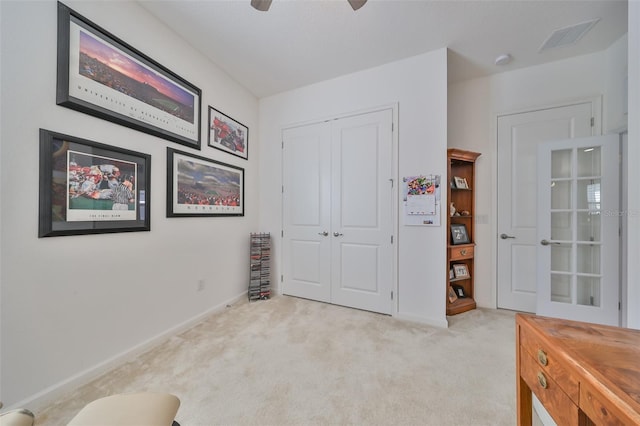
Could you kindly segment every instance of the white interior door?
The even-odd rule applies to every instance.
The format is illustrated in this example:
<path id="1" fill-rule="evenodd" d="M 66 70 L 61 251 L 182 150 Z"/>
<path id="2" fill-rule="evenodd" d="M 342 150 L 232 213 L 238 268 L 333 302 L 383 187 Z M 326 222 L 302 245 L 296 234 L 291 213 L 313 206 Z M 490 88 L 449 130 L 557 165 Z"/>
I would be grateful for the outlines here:
<path id="1" fill-rule="evenodd" d="M 599 130 L 591 125 L 599 123 L 599 115 L 594 101 L 559 107 L 502 116 L 498 117 L 498 166 L 498 181 L 497 304 L 499 308 L 535 313 L 537 300 L 536 265 L 537 235 L 536 198 L 537 174 L 536 167 L 537 145 L 545 141 L 591 136 L 593 131 Z"/>
<path id="2" fill-rule="evenodd" d="M 331 205 L 330 190 L 330 148 L 331 128 L 329 122 L 305 126 L 283 130 L 283 278 L 283 289 L 285 294 L 326 302 L 330 302 L 331 289 L 330 285 L 331 275 L 330 270 L 327 266 L 330 261 L 331 241 L 329 234 L 331 229 L 330 214 Z"/>
<path id="3" fill-rule="evenodd" d="M 332 226 L 331 303 L 384 313 L 391 313 L 392 267 L 392 237 L 393 233 L 392 218 L 392 120 L 391 109 L 378 112 L 356 116 L 334 121 L 332 128 Z"/>
<path id="4" fill-rule="evenodd" d="M 392 140 L 392 110 L 389 109 L 286 130 L 283 134 L 283 290 L 285 294 L 388 314 L 392 311 L 391 291 L 393 286 L 393 251 Z"/>
<path id="5" fill-rule="evenodd" d="M 538 288 L 536 313 L 540 315 L 619 326 L 619 214 L 619 138 L 617 134 L 597 137 L 573 139 L 540 144 L 538 148 L 538 221 L 537 272 Z"/>

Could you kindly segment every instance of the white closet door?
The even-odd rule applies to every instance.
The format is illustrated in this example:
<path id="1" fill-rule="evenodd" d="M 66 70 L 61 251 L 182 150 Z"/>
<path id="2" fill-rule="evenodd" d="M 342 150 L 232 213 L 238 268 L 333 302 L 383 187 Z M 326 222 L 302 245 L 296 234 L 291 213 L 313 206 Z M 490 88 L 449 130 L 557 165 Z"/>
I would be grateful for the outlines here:
<path id="1" fill-rule="evenodd" d="M 392 311 L 393 264 L 392 127 L 392 110 L 385 110 L 284 130 L 283 135 L 283 293 L 290 295 L 388 314 Z"/>
<path id="2" fill-rule="evenodd" d="M 321 123 L 312 125 L 283 130 L 283 291 L 286 294 L 330 303 L 330 252 L 331 246 L 330 201 L 330 123 Z"/>
<path id="3" fill-rule="evenodd" d="M 332 132 L 332 236 L 331 254 L 332 260 L 331 303 L 384 313 L 391 313 L 392 267 L 392 174 L 392 122 L 391 109 L 333 121 Z"/>

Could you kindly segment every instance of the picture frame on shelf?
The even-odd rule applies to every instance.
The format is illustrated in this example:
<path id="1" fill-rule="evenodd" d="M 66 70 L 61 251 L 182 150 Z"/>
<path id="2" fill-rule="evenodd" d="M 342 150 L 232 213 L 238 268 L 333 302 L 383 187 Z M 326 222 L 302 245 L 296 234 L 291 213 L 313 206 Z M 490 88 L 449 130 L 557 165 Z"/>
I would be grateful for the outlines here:
<path id="1" fill-rule="evenodd" d="M 201 142 L 201 90 L 173 72 L 63 4 L 58 1 L 57 68 L 57 81 L 56 104 L 78 111 L 199 150 Z"/>
<path id="2" fill-rule="evenodd" d="M 59 236 L 139 231 L 150 231 L 150 190 L 151 176 L 150 172 L 151 160 L 150 155 L 108 145 L 43 129 L 40 129 L 39 225 L 38 238 Z"/>
<path id="3" fill-rule="evenodd" d="M 449 273 L 449 280 L 451 280 L 455 279 L 455 275 L 454 270 L 453 268 L 450 268 Z"/>
<path id="4" fill-rule="evenodd" d="M 452 287 L 457 298 L 466 298 L 467 296 L 464 290 L 464 289 L 465 288 L 460 285 L 455 284 L 451 284 L 451 288 Z"/>
<path id="5" fill-rule="evenodd" d="M 460 189 L 469 189 L 468 184 L 466 178 L 455 176 L 454 177 L 455 188 Z"/>
<path id="6" fill-rule="evenodd" d="M 458 298 L 454 289 L 451 285 L 448 288 L 448 299 L 450 303 L 454 303 Z"/>
<path id="7" fill-rule="evenodd" d="M 470 278 L 470 274 L 467 265 L 463 263 L 459 263 L 461 264 L 454 264 L 453 267 L 454 275 L 456 279 L 461 279 Z"/>
<path id="8" fill-rule="evenodd" d="M 167 147 L 167 217 L 244 216 L 244 169 L 239 167 L 189 153 L 183 152 Z"/>
<path id="9" fill-rule="evenodd" d="M 249 128 L 218 110 L 210 106 L 208 107 L 208 146 L 224 151 L 247 160 L 248 158 L 248 142 Z"/>
<path id="10" fill-rule="evenodd" d="M 465 224 L 450 224 L 451 237 L 451 241 L 452 245 L 467 244 L 471 243 Z"/>

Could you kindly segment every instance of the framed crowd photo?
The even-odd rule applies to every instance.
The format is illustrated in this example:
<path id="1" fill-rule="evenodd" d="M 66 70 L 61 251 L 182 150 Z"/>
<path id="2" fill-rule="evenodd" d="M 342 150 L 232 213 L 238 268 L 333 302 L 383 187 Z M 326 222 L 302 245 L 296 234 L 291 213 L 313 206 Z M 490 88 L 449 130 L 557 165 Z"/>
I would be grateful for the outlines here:
<path id="1" fill-rule="evenodd" d="M 467 231 L 465 224 L 450 224 L 451 232 L 451 240 L 453 245 L 462 244 L 466 244 L 471 243 Z"/>
<path id="2" fill-rule="evenodd" d="M 208 145 L 227 152 L 248 160 L 248 128 L 244 125 L 238 122 L 221 112 L 210 106 L 208 112 Z"/>
<path id="3" fill-rule="evenodd" d="M 454 264 L 453 266 L 454 274 L 456 279 L 460 279 L 469 278 L 470 276 L 468 269 L 466 264 L 462 263 L 460 264 Z"/>
<path id="4" fill-rule="evenodd" d="M 244 170 L 245 169 L 188 153 L 178 151 L 168 147 L 167 152 L 167 217 L 226 216 L 244 216 Z"/>
<path id="5" fill-rule="evenodd" d="M 151 156 L 149 155 L 43 129 L 40 129 L 40 174 L 39 197 L 39 225 L 38 238 L 71 235 L 140 231 L 150 231 L 150 212 L 147 206 L 150 200 L 150 176 Z"/>
<path id="6" fill-rule="evenodd" d="M 63 4 L 58 2 L 57 83 L 56 104 L 76 110 L 196 149 L 200 149 L 201 141 L 201 90 Z"/>

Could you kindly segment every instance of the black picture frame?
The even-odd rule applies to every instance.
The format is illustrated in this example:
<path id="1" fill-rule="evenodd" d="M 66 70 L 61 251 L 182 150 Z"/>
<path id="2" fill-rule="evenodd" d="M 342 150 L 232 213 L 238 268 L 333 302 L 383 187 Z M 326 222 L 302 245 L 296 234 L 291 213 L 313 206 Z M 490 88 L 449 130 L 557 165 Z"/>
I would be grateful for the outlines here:
<path id="1" fill-rule="evenodd" d="M 247 160 L 248 158 L 248 148 L 249 128 L 218 110 L 210 106 L 208 108 L 208 146 L 224 151 Z"/>
<path id="2" fill-rule="evenodd" d="M 451 234 L 451 241 L 452 245 L 469 244 L 470 240 L 468 235 L 466 226 L 463 224 L 450 224 Z"/>
<path id="3" fill-rule="evenodd" d="M 75 110 L 199 150 L 201 145 L 201 90 L 189 82 L 65 5 L 58 1 L 57 66 L 57 83 L 56 104 Z M 109 65 L 112 60 L 118 60 L 118 69 Z"/>
<path id="4" fill-rule="evenodd" d="M 229 216 L 244 216 L 244 169 L 239 167 L 189 153 L 180 151 L 167 146 L 167 217 Z"/>
<path id="5" fill-rule="evenodd" d="M 48 237 L 89 234 L 142 231 L 150 231 L 150 214 L 151 184 L 151 155 L 108 145 L 40 128 L 39 136 L 40 140 L 39 217 L 38 238 Z M 125 196 L 127 203 L 117 204 L 118 194 Z M 121 185 L 128 186 L 133 193 L 127 193 Z"/>

